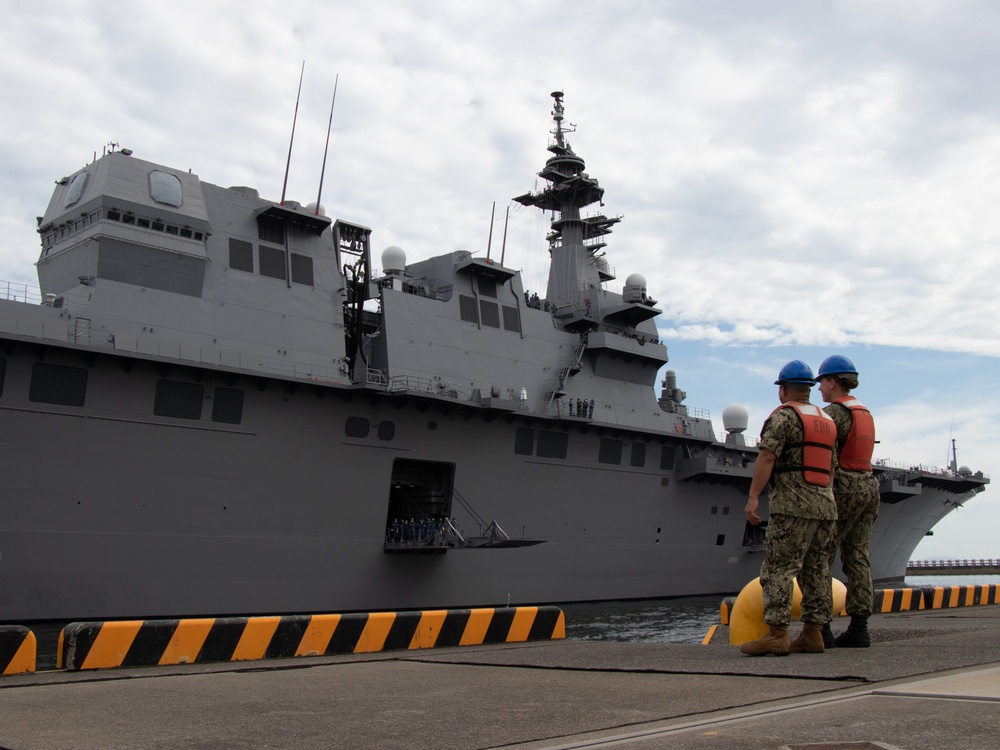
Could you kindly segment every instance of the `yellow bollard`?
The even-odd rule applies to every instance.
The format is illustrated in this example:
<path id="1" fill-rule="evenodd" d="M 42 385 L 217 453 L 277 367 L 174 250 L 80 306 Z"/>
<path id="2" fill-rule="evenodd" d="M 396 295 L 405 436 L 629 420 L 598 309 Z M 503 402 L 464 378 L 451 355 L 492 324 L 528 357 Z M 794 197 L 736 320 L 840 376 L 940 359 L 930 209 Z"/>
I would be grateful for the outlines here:
<path id="1" fill-rule="evenodd" d="M 731 645 L 738 645 L 761 638 L 769 629 L 763 618 L 764 608 L 762 590 L 759 578 L 755 578 L 745 586 L 736 598 L 729 616 L 729 641 Z M 830 579 L 833 599 L 833 614 L 840 614 L 846 605 L 846 585 L 837 579 Z M 792 607 L 790 616 L 793 621 L 801 618 L 801 592 L 796 579 L 793 583 Z"/>

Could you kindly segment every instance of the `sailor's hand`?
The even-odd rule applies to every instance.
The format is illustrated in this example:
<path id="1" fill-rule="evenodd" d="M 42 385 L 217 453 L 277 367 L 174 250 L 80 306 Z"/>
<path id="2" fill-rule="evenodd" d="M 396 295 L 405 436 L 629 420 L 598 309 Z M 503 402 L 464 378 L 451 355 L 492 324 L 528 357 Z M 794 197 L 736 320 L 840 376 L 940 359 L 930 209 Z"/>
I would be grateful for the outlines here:
<path id="1" fill-rule="evenodd" d="M 761 522 L 761 519 L 757 513 L 757 511 L 759 504 L 759 499 L 755 497 L 750 497 L 745 508 L 745 515 L 750 524 L 757 525 Z"/>

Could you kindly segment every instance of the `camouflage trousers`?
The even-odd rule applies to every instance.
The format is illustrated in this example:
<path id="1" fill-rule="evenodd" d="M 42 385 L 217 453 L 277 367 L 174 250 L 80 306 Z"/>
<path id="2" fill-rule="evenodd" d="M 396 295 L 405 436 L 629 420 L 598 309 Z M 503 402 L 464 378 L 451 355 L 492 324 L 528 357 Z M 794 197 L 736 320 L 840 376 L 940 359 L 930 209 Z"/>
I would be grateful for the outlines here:
<path id="1" fill-rule="evenodd" d="M 849 615 L 869 616 L 872 612 L 874 593 L 869 561 L 869 548 L 871 531 L 878 514 L 880 498 L 877 480 L 869 474 L 864 478 L 852 476 L 856 481 L 841 484 L 839 475 L 835 491 L 838 513 L 836 545 L 831 553 L 830 562 L 832 567 L 838 548 L 847 588 L 846 610 Z"/>
<path id="2" fill-rule="evenodd" d="M 787 625 L 790 620 L 794 581 L 797 577 L 802 594 L 802 621 L 820 624 L 828 623 L 832 616 L 832 599 L 829 567 L 832 554 L 835 550 L 836 521 L 811 519 L 771 513 L 766 533 L 766 552 L 760 576 L 763 593 L 764 619 L 768 625 Z"/>

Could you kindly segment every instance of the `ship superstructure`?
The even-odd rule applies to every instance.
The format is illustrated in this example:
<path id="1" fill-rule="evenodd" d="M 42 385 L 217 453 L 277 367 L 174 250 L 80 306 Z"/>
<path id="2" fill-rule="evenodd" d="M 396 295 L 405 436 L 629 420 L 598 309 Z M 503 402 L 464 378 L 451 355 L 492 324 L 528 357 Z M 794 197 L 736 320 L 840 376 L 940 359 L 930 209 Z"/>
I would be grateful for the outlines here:
<path id="1" fill-rule="evenodd" d="M 372 229 L 291 201 L 271 202 L 249 187 L 222 187 L 116 149 L 59 182 L 40 225 L 40 305 L 0 298 L 0 410 L 4 448 L 0 453 L 0 621 L 278 613 L 498 605 L 732 593 L 759 572 L 762 537 L 741 515 L 757 449 L 745 440 L 746 411 L 733 406 L 723 415 L 727 434 L 719 439 L 708 416 L 687 407 L 674 370 L 667 370 L 658 398 L 653 387 L 669 356 L 654 324 L 658 312 L 640 273 L 627 276 L 621 294 L 607 287 L 616 275 L 604 252 L 616 218 L 583 210 L 603 201 L 603 190 L 568 143 L 562 92 L 554 92 L 552 155 L 539 174 L 548 186 L 514 200 L 554 213 L 548 238 L 551 266 L 545 299 L 527 294 L 518 271 L 466 250 L 409 262 L 398 247 L 381 253 L 381 276 L 373 273 Z M 939 472 L 881 465 L 884 506 L 873 536 L 872 567 L 877 579 L 901 579 L 913 548 L 938 519 L 986 486 L 988 477 L 955 469 Z"/>

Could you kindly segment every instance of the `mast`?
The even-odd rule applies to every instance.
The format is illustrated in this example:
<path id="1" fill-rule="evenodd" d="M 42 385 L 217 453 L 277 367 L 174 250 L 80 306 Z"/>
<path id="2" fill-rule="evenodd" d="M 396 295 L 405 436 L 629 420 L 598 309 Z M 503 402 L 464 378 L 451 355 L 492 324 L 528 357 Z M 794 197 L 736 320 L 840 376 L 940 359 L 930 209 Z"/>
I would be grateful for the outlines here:
<path id="1" fill-rule="evenodd" d="M 604 241 L 591 242 L 611 232 L 609 227 L 620 220 L 601 215 L 582 217 L 580 209 L 601 201 L 604 193 L 597 180 L 585 173 L 585 161 L 574 153 L 566 137 L 567 133 L 576 131 L 573 125 L 564 125 L 565 116 L 562 91 L 551 93 L 554 103 L 552 113 L 554 127 L 548 149 L 553 154 L 538 175 L 550 184 L 540 192 L 526 194 L 513 199 L 524 205 L 552 211 L 554 215 L 548 237 L 551 260 L 547 294 L 550 304 L 572 316 L 574 311 L 582 310 L 589 294 L 612 276 L 607 273 L 602 274 L 594 253 L 605 245 Z"/>

